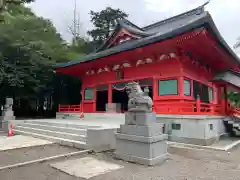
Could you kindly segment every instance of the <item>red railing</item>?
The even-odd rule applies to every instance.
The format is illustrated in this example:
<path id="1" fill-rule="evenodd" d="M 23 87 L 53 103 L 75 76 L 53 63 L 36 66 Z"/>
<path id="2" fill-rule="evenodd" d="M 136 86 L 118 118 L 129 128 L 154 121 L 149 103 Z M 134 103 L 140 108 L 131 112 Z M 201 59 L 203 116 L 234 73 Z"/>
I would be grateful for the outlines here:
<path id="1" fill-rule="evenodd" d="M 196 102 L 180 102 L 174 101 L 176 102 L 159 102 L 155 103 L 154 107 L 154 111 L 158 114 L 169 114 L 196 115 L 223 115 L 225 114 L 224 107 L 221 105 Z"/>
<path id="2" fill-rule="evenodd" d="M 239 117 L 240 119 L 240 108 L 236 107 L 234 107 L 230 105 L 229 111 L 230 113 L 229 114 L 233 116 Z"/>
<path id="3" fill-rule="evenodd" d="M 81 104 L 79 105 L 59 105 L 58 108 L 58 112 L 68 112 L 75 113 L 82 112 L 82 105 Z"/>
<path id="4" fill-rule="evenodd" d="M 167 102 L 155 102 L 154 105 L 153 110 L 158 114 L 164 114 L 193 115 L 225 115 L 225 108 L 221 103 L 220 105 L 216 104 L 202 103 L 198 101 L 194 102 L 187 102 L 173 101 L 169 102 L 165 101 Z M 58 112 L 77 113 L 82 112 L 82 105 L 59 105 L 58 110 Z M 240 108 L 238 112 L 240 116 Z"/>

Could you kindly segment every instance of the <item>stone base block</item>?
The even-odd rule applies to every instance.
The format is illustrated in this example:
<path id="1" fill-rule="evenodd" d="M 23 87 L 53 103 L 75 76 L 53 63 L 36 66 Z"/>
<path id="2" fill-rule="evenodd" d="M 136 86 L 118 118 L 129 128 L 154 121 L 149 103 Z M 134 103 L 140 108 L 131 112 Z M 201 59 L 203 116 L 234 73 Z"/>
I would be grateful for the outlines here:
<path id="1" fill-rule="evenodd" d="M 14 117 L 14 112 L 11 110 L 3 110 L 2 115 L 2 117 Z"/>
<path id="2" fill-rule="evenodd" d="M 159 135 L 163 134 L 163 124 L 158 123 L 158 124 L 151 125 L 147 126 L 129 125 L 120 125 L 119 133 L 124 134 L 139 136 L 150 137 Z"/>
<path id="3" fill-rule="evenodd" d="M 134 137 L 130 137 L 123 135 L 118 135 L 116 141 L 116 152 L 119 154 L 128 154 L 128 155 L 140 157 L 148 159 L 152 159 L 156 157 L 160 156 L 167 153 L 167 142 L 166 144 L 165 138 L 168 136 L 164 135 L 160 135 L 159 137 L 149 138 L 143 138 L 143 140 L 140 136 Z M 126 139 L 128 138 L 129 140 Z"/>
<path id="4" fill-rule="evenodd" d="M 11 110 L 5 110 L 2 112 L 2 116 L 0 117 L 0 121 L 6 121 L 11 120 L 15 120 L 14 112 Z"/>
<path id="5" fill-rule="evenodd" d="M 1 130 L 7 133 L 9 129 L 10 123 L 9 125 L 9 121 L 0 121 L 0 130 Z"/>
<path id="6" fill-rule="evenodd" d="M 116 158 L 126 161 L 140 164 L 145 165 L 152 166 L 157 164 L 161 164 L 168 158 L 168 154 L 165 154 L 155 158 L 151 159 L 142 158 L 142 157 L 133 156 L 125 154 L 118 154 L 118 152 L 115 153 Z"/>
<path id="7" fill-rule="evenodd" d="M 167 145 L 166 140 L 168 136 L 164 134 L 159 135 L 155 136 L 139 136 L 133 135 L 116 133 L 116 155 L 117 157 L 127 161 L 134 162 L 147 165 L 153 165 L 164 160 L 164 158 L 167 153 Z"/>

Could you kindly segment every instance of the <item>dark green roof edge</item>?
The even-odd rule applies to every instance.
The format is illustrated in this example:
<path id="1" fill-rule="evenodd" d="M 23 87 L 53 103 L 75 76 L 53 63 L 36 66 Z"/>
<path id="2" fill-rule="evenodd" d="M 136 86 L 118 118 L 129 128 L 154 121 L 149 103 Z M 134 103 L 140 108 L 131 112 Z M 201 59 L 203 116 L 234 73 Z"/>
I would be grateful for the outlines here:
<path id="1" fill-rule="evenodd" d="M 212 30 L 212 34 L 214 35 L 221 45 L 233 58 L 238 65 L 240 65 L 240 61 L 238 57 L 237 56 L 228 45 L 224 39 L 223 39 L 215 25 L 209 13 L 207 12 L 203 12 L 201 16 L 203 16 L 202 17 L 195 21 L 189 24 L 187 24 L 183 26 L 163 34 L 158 34 L 154 35 L 144 38 L 140 39 L 127 43 L 122 44 L 106 50 L 98 52 L 99 53 L 90 54 L 84 57 L 80 60 L 67 62 L 68 63 L 61 63 L 56 65 L 55 68 L 65 68 L 71 66 L 76 65 L 80 63 L 86 62 L 94 60 L 108 56 L 120 53 L 120 52 L 127 51 L 142 47 L 150 44 L 159 42 L 159 41 L 168 39 L 180 35 L 184 33 L 200 27 L 207 26 Z"/>
<path id="2" fill-rule="evenodd" d="M 210 0 L 201 5 L 195 8 L 183 13 L 177 15 L 163 20 L 157 22 L 146 26 L 141 28 L 144 30 L 147 30 L 160 26 L 164 24 L 170 23 L 170 22 L 178 20 L 180 18 L 184 18 L 184 17 L 193 15 L 198 14 L 202 14 L 200 13 L 204 12 L 204 8 L 208 3 L 209 5 Z"/>
<path id="3" fill-rule="evenodd" d="M 237 76 L 240 81 L 240 73 L 236 71 L 230 70 L 226 71 L 225 71 L 217 73 L 211 82 L 224 81 L 237 87 L 240 88 L 239 82 L 236 82 L 236 78 L 232 78 L 233 76 Z"/>

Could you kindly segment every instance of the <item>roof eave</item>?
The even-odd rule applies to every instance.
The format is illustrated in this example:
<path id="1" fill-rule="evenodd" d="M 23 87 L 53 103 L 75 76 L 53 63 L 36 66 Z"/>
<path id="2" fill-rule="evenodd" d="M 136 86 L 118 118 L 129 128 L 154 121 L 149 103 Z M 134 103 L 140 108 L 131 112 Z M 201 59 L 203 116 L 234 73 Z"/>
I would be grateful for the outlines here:
<path id="1" fill-rule="evenodd" d="M 107 50 L 99 52 L 91 56 L 91 55 L 87 56 L 81 61 L 75 61 L 71 63 L 69 62 L 64 65 L 65 64 L 61 64 L 54 66 L 57 68 L 63 68 L 79 64 L 80 62 L 84 62 L 93 60 L 97 59 L 120 53 L 120 52 L 132 50 L 138 48 L 154 43 L 174 37 L 180 35 L 184 33 L 203 26 L 207 24 L 208 24 L 216 38 L 220 43 L 225 50 L 232 56 L 235 63 L 240 64 L 240 60 L 236 55 L 231 49 L 223 38 L 220 34 L 215 25 L 209 13 L 207 12 L 206 11 L 204 16 L 194 22 L 190 24 L 185 25 L 181 27 L 168 32 L 164 34 L 158 35 L 158 34 L 147 37 L 141 40 L 141 39 L 136 43 L 129 47 L 127 45 L 120 50 L 116 48 L 107 49 Z"/>
<path id="2" fill-rule="evenodd" d="M 190 24 L 185 25 L 179 28 L 175 29 L 164 34 L 158 35 L 158 34 L 144 38 L 143 40 L 131 47 L 125 47 L 121 49 L 123 50 L 117 51 L 113 46 L 113 48 L 98 52 L 99 53 L 97 53 L 93 55 L 98 57 L 94 58 L 96 57 L 88 57 L 91 55 L 84 56 L 86 57 L 82 59 L 84 60 L 75 61 L 73 62 L 71 61 L 65 64 L 66 66 L 62 65 L 61 67 L 62 63 L 58 65 L 58 64 L 54 67 L 59 68 L 64 68 L 75 65 L 79 64 L 79 63 L 97 59 L 120 53 L 120 52 L 132 50 L 138 48 L 154 43 L 158 42 L 162 40 L 168 39 L 184 33 L 194 29 L 200 27 L 206 23 L 208 19 L 209 18 L 205 16 L 201 18 Z M 105 55 L 100 55 L 107 52 L 105 51 L 113 51 L 111 52 L 110 52 Z"/>
<path id="3" fill-rule="evenodd" d="M 216 26 L 212 18 L 208 12 L 208 24 L 209 24 L 211 29 L 213 33 L 213 36 L 214 34 L 217 41 L 218 39 L 218 41 L 227 52 L 232 56 L 234 61 L 239 65 L 240 65 L 240 60 L 238 56 L 236 54 L 230 47 L 221 35 Z"/>

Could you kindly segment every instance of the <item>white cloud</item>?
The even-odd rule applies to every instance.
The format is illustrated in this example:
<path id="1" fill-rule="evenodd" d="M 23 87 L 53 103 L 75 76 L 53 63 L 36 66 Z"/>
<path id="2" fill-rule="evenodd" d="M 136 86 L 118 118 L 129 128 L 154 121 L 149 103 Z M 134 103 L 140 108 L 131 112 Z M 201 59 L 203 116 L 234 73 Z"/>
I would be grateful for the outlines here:
<path id="1" fill-rule="evenodd" d="M 90 20 L 89 14 L 90 10 L 99 11 L 103 9 L 107 6 L 110 6 L 114 8 L 119 8 L 128 13 L 129 15 L 129 20 L 138 25 L 141 26 L 147 25 L 164 19 L 191 9 L 203 4 L 207 0 L 137 0 L 91 0 L 83 1 L 77 0 L 78 4 L 78 10 L 80 13 L 81 23 L 85 32 L 92 27 Z M 206 8 L 212 16 L 220 32 L 230 45 L 231 47 L 235 42 L 237 37 L 240 36 L 240 0 L 211 0 L 210 4 L 208 4 Z M 66 39 L 70 39 L 70 34 L 67 33 L 67 26 L 72 22 L 73 12 L 74 0 L 35 0 L 37 1 L 29 6 L 39 15 L 51 19 L 59 31 Z"/>

